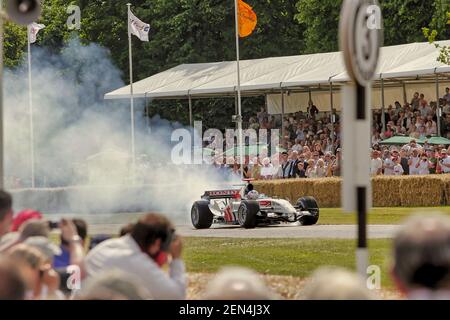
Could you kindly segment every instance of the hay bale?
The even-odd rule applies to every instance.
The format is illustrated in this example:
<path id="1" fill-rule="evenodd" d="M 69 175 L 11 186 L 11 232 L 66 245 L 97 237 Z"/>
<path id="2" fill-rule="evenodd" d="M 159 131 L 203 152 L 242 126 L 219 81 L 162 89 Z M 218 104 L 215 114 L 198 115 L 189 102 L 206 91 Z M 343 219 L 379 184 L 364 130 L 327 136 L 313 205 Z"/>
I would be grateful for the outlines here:
<path id="1" fill-rule="evenodd" d="M 380 176 L 372 178 L 372 195 L 373 207 L 395 207 L 401 205 L 400 192 L 401 194 L 400 183 L 403 177 L 391 176 Z"/>
<path id="2" fill-rule="evenodd" d="M 439 206 L 445 203 L 445 192 L 444 194 L 445 185 L 444 181 L 439 175 L 428 175 L 426 176 L 416 176 L 402 177 L 400 180 L 400 194 L 401 206 L 419 207 L 424 206 Z"/>
<path id="3" fill-rule="evenodd" d="M 311 195 L 317 200 L 319 207 L 325 207 L 330 208 L 341 207 L 341 179 L 337 178 L 324 178 L 322 179 L 316 179 L 312 180 L 313 182 L 313 191 Z M 308 193 L 304 195 L 309 195 Z"/>

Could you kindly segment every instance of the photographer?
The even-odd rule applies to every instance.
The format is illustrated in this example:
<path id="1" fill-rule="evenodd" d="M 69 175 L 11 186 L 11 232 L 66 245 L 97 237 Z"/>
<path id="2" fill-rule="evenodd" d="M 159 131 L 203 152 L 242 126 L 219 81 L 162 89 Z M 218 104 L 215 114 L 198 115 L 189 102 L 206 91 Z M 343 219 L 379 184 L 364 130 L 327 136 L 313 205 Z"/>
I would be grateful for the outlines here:
<path id="1" fill-rule="evenodd" d="M 117 269 L 134 276 L 151 295 L 155 299 L 184 299 L 186 292 L 185 269 L 184 264 L 181 259 L 182 245 L 181 241 L 175 234 L 174 228 L 170 221 L 162 215 L 151 213 L 142 217 L 133 227 L 130 233 L 120 238 L 104 241 L 92 250 L 86 257 L 86 268 L 88 277 L 94 277 L 108 270 Z M 169 275 L 160 267 L 165 261 L 167 254 L 171 256 Z"/>

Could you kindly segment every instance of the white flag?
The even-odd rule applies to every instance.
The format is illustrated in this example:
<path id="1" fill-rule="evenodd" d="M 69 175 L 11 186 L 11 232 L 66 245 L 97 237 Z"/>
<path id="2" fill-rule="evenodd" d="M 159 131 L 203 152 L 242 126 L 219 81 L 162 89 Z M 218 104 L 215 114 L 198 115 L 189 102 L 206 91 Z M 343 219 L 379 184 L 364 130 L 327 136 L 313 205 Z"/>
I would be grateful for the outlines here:
<path id="1" fill-rule="evenodd" d="M 133 34 L 138 37 L 141 41 L 145 41 L 147 42 L 149 41 L 148 34 L 150 29 L 150 25 L 145 23 L 140 20 L 129 10 L 129 14 L 130 30 L 131 34 Z"/>
<path id="2" fill-rule="evenodd" d="M 42 24 L 38 24 L 33 22 L 33 23 L 28 26 L 28 35 L 30 43 L 35 43 L 37 38 L 37 35 L 40 30 L 45 28 L 45 25 Z"/>

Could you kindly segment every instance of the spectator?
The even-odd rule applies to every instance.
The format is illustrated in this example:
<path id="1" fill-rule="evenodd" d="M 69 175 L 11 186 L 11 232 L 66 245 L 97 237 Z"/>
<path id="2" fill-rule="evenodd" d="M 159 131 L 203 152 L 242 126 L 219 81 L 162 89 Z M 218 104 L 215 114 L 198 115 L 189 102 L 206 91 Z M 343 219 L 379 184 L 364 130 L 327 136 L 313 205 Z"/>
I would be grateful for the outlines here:
<path id="1" fill-rule="evenodd" d="M 445 90 L 446 93 L 443 97 L 443 98 L 446 102 L 447 105 L 450 105 L 450 89 L 448 86 Z"/>
<path id="2" fill-rule="evenodd" d="M 325 167 L 325 163 L 324 160 L 320 159 L 317 161 L 316 170 L 316 177 L 318 178 L 322 178 L 327 176 L 327 167 Z"/>
<path id="3" fill-rule="evenodd" d="M 441 152 L 441 156 L 439 162 L 439 164 L 441 168 L 442 173 L 444 173 L 445 174 L 450 173 L 450 157 L 448 157 L 447 151 L 446 149 L 442 149 Z"/>
<path id="4" fill-rule="evenodd" d="M 17 267 L 18 266 L 5 257 L 0 257 L 0 301 L 9 300 L 24 300 L 26 291 L 26 284 L 22 276 Z"/>
<path id="5" fill-rule="evenodd" d="M 413 98 L 410 103 L 413 109 L 414 110 L 418 110 L 420 105 L 420 101 L 419 94 L 418 92 L 415 92 Z"/>
<path id="6" fill-rule="evenodd" d="M 139 284 L 139 280 L 129 273 L 117 270 L 113 270 L 99 275 L 92 279 L 86 282 L 78 298 L 81 300 L 147 300 L 151 298 L 151 295 Z"/>
<path id="7" fill-rule="evenodd" d="M 61 222 L 61 234 L 60 238 L 61 246 L 60 244 L 61 253 L 55 256 L 53 266 L 56 268 L 62 268 L 66 267 L 70 265 L 81 265 L 81 263 L 84 258 L 84 254 L 85 242 L 88 232 L 87 225 L 85 221 L 81 219 L 74 219 L 70 220 L 64 219 Z"/>
<path id="8" fill-rule="evenodd" d="M 317 177 L 316 170 L 316 166 L 313 159 L 309 159 L 307 162 L 308 166 L 307 165 L 306 173 L 305 174 L 307 178 L 315 178 Z"/>
<path id="9" fill-rule="evenodd" d="M 305 288 L 305 300 L 371 300 L 375 298 L 365 285 L 364 281 L 359 276 L 344 269 L 338 268 L 323 268 L 316 270 L 309 280 Z"/>
<path id="10" fill-rule="evenodd" d="M 389 176 L 394 174 L 394 170 L 395 162 L 393 161 L 390 153 L 389 150 L 385 150 L 384 155 L 383 167 L 384 171 L 384 175 Z"/>
<path id="11" fill-rule="evenodd" d="M 416 169 L 419 175 L 428 175 L 430 172 L 430 168 L 432 165 L 429 161 L 426 155 L 424 155 L 421 157 L 421 161 L 416 165 Z"/>
<path id="12" fill-rule="evenodd" d="M 372 152 L 371 169 L 371 175 L 373 176 L 380 175 L 382 174 L 383 162 L 380 157 L 380 155 L 379 151 L 376 151 L 376 150 Z"/>
<path id="13" fill-rule="evenodd" d="M 18 268 L 25 280 L 27 287 L 27 291 L 26 298 L 33 300 L 43 300 L 59 298 L 57 293 L 59 286 L 59 280 L 58 276 L 51 267 L 50 265 L 45 263 L 46 257 L 37 249 L 25 244 L 18 244 L 7 253 L 11 260 Z"/>
<path id="14" fill-rule="evenodd" d="M 404 170 L 402 165 L 401 163 L 401 159 L 399 158 L 394 158 L 394 160 L 393 160 L 395 164 L 393 168 L 393 175 L 398 176 L 400 176 L 404 174 Z"/>
<path id="15" fill-rule="evenodd" d="M 450 219 L 443 215 L 431 215 L 428 213 L 414 216 L 410 218 L 399 231 L 394 240 L 394 255 L 393 276 L 398 289 L 402 292 L 410 299 L 450 299 Z"/>
<path id="16" fill-rule="evenodd" d="M 10 194 L 2 190 L 0 190 L 0 239 L 6 234 L 9 232 L 12 224 L 13 219 L 12 202 L 12 198 Z"/>
<path id="17" fill-rule="evenodd" d="M 276 295 L 265 285 L 258 274 L 249 269 L 237 267 L 229 267 L 221 270 L 209 284 L 208 284 L 204 298 L 208 300 L 268 300 L 275 299 Z"/>
<path id="18" fill-rule="evenodd" d="M 272 178 L 274 174 L 274 168 L 272 164 L 271 163 L 270 158 L 264 158 L 262 162 L 261 173 L 260 172 L 262 180 L 267 180 L 272 179 Z"/>
<path id="19" fill-rule="evenodd" d="M 412 154 L 408 160 L 409 172 L 410 175 L 418 175 L 419 173 L 418 167 L 419 165 L 420 160 L 419 153 L 418 149 L 414 149 L 416 148 L 412 149 Z"/>
<path id="20" fill-rule="evenodd" d="M 130 234 L 117 239 L 111 239 L 101 243 L 90 252 L 86 258 L 86 263 L 87 273 L 89 277 L 95 276 L 105 271 L 116 269 L 132 274 L 138 278 L 140 283 L 151 295 L 154 299 L 184 299 L 186 292 L 185 269 L 181 257 L 182 246 L 180 238 L 175 235 L 174 227 L 168 219 L 161 215 L 151 213 L 144 216 L 139 220 L 133 228 Z M 166 274 L 156 262 L 161 254 L 169 253 L 172 257 L 170 265 L 170 275 Z"/>

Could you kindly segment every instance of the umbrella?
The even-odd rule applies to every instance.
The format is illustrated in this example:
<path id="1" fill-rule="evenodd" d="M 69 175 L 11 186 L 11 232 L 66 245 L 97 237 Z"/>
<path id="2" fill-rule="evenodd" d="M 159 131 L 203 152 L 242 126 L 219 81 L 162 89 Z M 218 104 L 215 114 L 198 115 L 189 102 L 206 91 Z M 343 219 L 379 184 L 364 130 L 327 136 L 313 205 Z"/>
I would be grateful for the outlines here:
<path id="1" fill-rule="evenodd" d="M 412 141 L 410 140 L 415 140 L 416 142 L 417 143 L 422 144 L 426 141 L 422 139 L 416 139 L 412 137 L 404 136 L 395 136 L 388 139 L 382 141 L 378 144 L 387 145 L 401 145 L 408 144 Z"/>
<path id="2" fill-rule="evenodd" d="M 428 138 L 428 143 L 434 145 L 450 145 L 450 140 L 446 138 L 442 137 L 433 137 L 429 139 Z"/>

